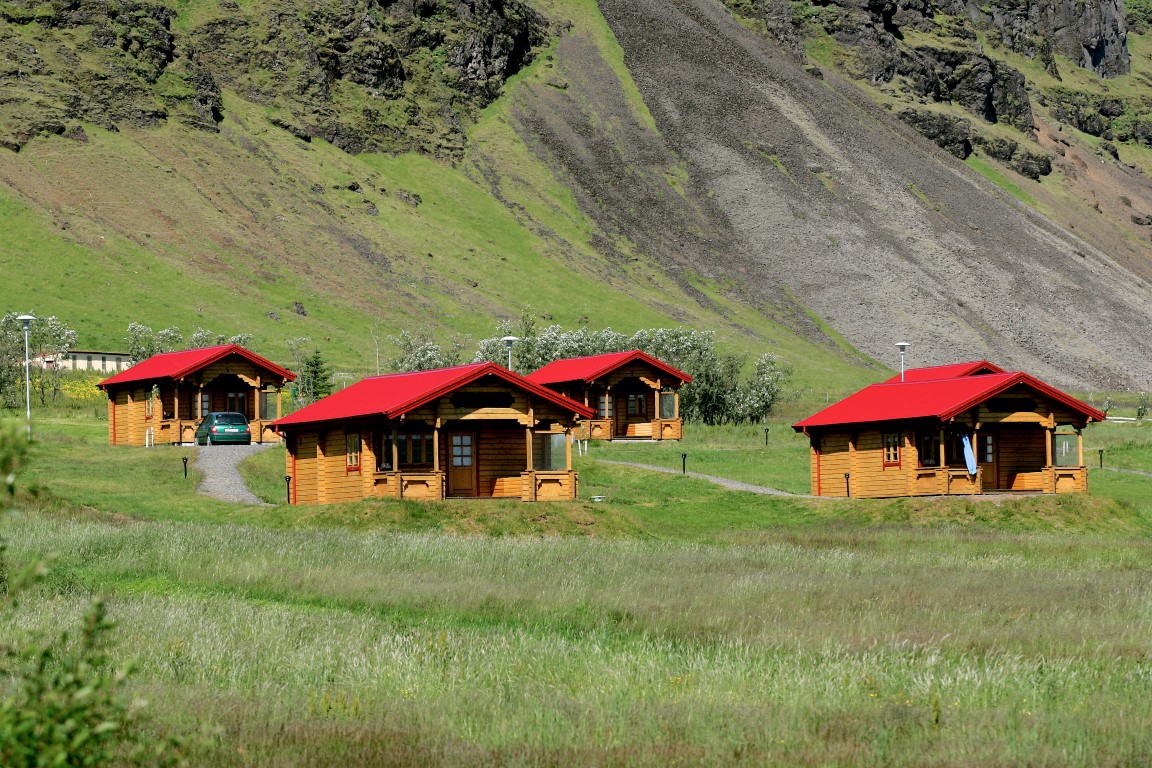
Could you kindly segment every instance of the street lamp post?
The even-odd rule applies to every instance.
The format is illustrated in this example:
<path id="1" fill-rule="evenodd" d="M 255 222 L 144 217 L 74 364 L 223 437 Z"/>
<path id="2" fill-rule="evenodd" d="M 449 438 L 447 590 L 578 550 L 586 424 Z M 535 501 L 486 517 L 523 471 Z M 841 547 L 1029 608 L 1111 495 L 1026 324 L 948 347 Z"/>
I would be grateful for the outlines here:
<path id="1" fill-rule="evenodd" d="M 900 362 L 901 366 L 900 370 L 901 374 L 901 382 L 904 382 L 905 378 L 905 353 L 910 344 L 906 342 L 897 342 L 896 345 L 898 347 L 900 355 Z"/>
<path id="2" fill-rule="evenodd" d="M 501 338 L 501 340 L 506 344 L 507 354 L 507 368 L 512 371 L 512 350 L 514 342 L 519 341 L 520 338 L 510 335 Z"/>
<path id="3" fill-rule="evenodd" d="M 21 321 L 23 326 L 25 349 L 25 380 L 26 402 L 26 411 L 28 438 L 31 442 L 32 434 L 31 424 L 30 371 L 30 346 L 29 342 L 30 326 L 35 317 L 31 315 L 21 315 L 16 318 Z"/>

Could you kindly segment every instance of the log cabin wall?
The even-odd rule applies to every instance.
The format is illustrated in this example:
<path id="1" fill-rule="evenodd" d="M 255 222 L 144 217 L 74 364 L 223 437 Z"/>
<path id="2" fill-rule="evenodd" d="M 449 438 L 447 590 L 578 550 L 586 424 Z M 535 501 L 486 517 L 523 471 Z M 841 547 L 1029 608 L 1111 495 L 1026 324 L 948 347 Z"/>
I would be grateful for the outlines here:
<path id="1" fill-rule="evenodd" d="M 903 496 L 908 493 L 908 469 L 915 466 L 915 457 L 908 457 L 904 449 L 906 442 L 905 434 L 899 429 L 885 430 L 864 430 L 856 435 L 854 451 L 850 451 L 851 461 L 850 473 L 851 493 L 853 497 L 874 498 L 882 497 Z M 898 461 L 888 464 L 885 460 L 885 453 L 883 440 L 885 435 L 894 435 L 899 442 Z"/>
<path id="2" fill-rule="evenodd" d="M 819 477 L 818 491 L 815 487 L 812 493 L 824 496 L 846 496 L 848 488 L 844 475 L 851 472 L 850 442 L 848 433 L 831 433 L 820 436 Z"/>
<path id="3" fill-rule="evenodd" d="M 995 488 L 1019 491 L 1048 491 L 1052 489 L 1045 487 L 1043 471 L 1046 463 L 1046 431 L 1037 427 L 1028 430 L 1003 428 L 997 431 L 998 473 Z"/>
<path id="4" fill-rule="evenodd" d="M 348 469 L 347 439 L 348 433 L 360 434 L 356 427 L 328 429 L 320 434 L 318 457 L 319 467 L 319 503 L 337 503 L 355 501 L 363 497 L 363 464 L 357 469 Z"/>
<path id="5" fill-rule="evenodd" d="M 313 504 L 320 503 L 319 486 L 318 434 L 314 431 L 294 433 L 290 450 L 286 452 L 286 475 L 293 477 L 293 501 L 297 504 Z"/>
<path id="6" fill-rule="evenodd" d="M 477 496 L 492 496 L 498 485 L 497 481 L 507 478 L 515 478 L 515 486 L 519 486 L 521 473 L 527 469 L 527 456 L 528 446 L 525 428 L 514 424 L 498 425 L 487 424 L 476 431 L 476 454 L 478 483 Z M 453 426 L 449 431 L 463 431 Z M 442 455 L 441 462 L 446 461 L 446 457 Z"/>

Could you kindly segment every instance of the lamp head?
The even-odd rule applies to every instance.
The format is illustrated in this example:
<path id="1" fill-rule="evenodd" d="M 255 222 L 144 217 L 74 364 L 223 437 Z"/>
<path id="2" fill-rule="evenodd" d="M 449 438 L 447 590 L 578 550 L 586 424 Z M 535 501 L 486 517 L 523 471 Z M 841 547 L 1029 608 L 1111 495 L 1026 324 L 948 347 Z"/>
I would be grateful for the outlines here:
<path id="1" fill-rule="evenodd" d="M 501 338 L 505 343 L 509 348 L 515 342 L 521 339 L 511 335 L 506 336 Z"/>
<path id="2" fill-rule="evenodd" d="M 894 345 L 897 346 L 901 354 L 904 354 L 909 346 L 912 346 L 907 342 L 898 342 Z"/>
<path id="3" fill-rule="evenodd" d="M 23 324 L 24 330 L 28 330 L 32 321 L 36 319 L 35 317 L 29 314 L 25 314 L 17 317 Z"/>

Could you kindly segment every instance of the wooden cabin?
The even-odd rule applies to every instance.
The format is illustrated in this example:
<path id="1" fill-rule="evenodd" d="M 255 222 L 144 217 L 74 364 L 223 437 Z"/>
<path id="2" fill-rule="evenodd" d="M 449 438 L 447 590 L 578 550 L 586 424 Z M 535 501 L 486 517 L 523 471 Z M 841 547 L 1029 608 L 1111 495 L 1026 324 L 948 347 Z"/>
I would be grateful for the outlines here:
<path id="1" fill-rule="evenodd" d="M 986 361 L 908 370 L 906 374 L 868 387 L 792 426 L 810 437 L 811 485 L 813 495 L 861 498 L 1016 492 L 1053 493 L 1087 492 L 1088 478 L 1084 460 L 1082 431 L 1089 423 L 1106 419 L 1105 414 L 1025 373 L 1006 371 Z"/>
<path id="2" fill-rule="evenodd" d="M 204 414 L 214 411 L 232 411 L 244 413 L 250 421 L 253 442 L 280 441 L 279 435 L 271 424 L 281 415 L 280 394 L 283 387 L 296 378 L 295 374 L 238 345 L 224 345 L 155 355 L 103 381 L 98 385 L 108 396 L 109 440 L 112 445 L 136 445 L 193 443 L 197 424 Z"/>
<path id="3" fill-rule="evenodd" d="M 623 352 L 557 360 L 528 375 L 528 379 L 595 409 L 595 415 L 580 424 L 580 436 L 585 439 L 611 440 L 616 439 L 664 440 L 680 440 L 684 432 L 679 407 L 679 388 L 690 381 L 692 377 L 641 351 L 634 350 Z"/>
<path id="4" fill-rule="evenodd" d="M 571 431 L 579 419 L 591 417 L 592 410 L 493 363 L 481 363 L 436 370 L 369 377 L 279 420 L 276 425 L 286 438 L 290 498 L 293 504 L 323 504 L 378 497 L 436 500 L 454 497 L 509 497 L 524 501 L 576 499 L 578 474 L 572 469 Z"/>

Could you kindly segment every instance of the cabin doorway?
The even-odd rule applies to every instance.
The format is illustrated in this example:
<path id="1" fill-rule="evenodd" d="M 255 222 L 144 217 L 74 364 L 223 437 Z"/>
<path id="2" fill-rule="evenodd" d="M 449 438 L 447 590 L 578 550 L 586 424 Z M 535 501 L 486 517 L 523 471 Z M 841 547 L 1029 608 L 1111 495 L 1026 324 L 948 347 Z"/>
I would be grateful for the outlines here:
<path id="1" fill-rule="evenodd" d="M 477 467 L 476 456 L 476 438 L 474 433 L 449 433 L 449 465 L 447 477 L 448 486 L 447 490 L 448 496 L 461 496 L 470 497 L 478 495 Z"/>

